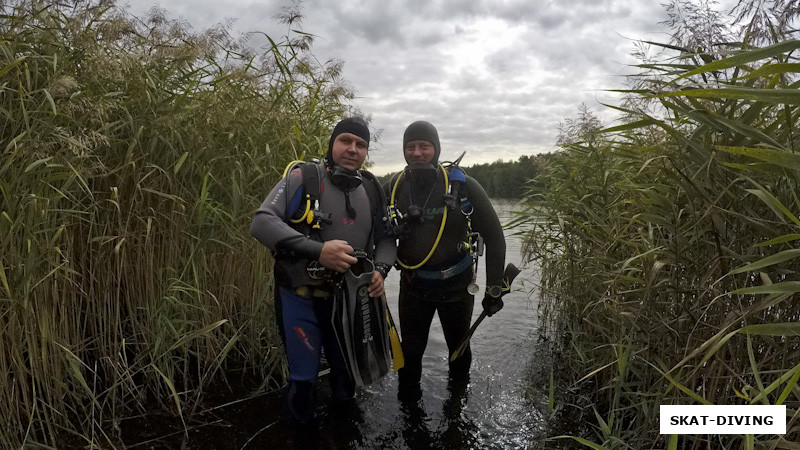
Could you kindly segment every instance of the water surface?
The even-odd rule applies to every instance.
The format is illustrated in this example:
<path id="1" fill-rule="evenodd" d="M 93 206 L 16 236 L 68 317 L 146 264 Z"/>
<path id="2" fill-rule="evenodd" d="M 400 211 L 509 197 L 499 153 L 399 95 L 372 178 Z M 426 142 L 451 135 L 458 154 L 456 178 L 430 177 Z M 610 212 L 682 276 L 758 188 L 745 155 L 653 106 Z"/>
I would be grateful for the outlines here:
<path id="1" fill-rule="evenodd" d="M 213 417 L 212 422 L 195 424 L 188 434 L 180 433 L 181 444 L 189 448 L 424 448 L 547 448 L 541 441 L 546 437 L 547 395 L 546 380 L 549 375 L 549 363 L 537 346 L 536 282 L 534 268 L 521 266 L 520 241 L 506 229 L 507 260 L 524 269 L 515 282 L 513 291 L 504 297 L 505 307 L 500 313 L 483 321 L 472 338 L 473 363 L 469 385 L 463 386 L 447 386 L 447 350 L 438 319 L 434 318 L 424 359 L 422 380 L 423 398 L 417 406 L 401 406 L 396 398 L 397 376 L 393 373 L 376 383 L 357 392 L 357 407 L 343 410 L 332 406 L 326 380 L 322 379 L 319 388 L 318 420 L 311 426 L 299 427 L 291 425 L 281 410 L 280 398 L 277 393 L 262 395 L 212 411 L 203 417 Z M 393 271 L 387 281 L 386 289 L 391 311 L 397 320 L 398 273 Z M 501 223 L 508 223 L 512 218 L 513 202 L 494 201 Z M 478 278 L 481 292 L 477 295 L 473 321 L 478 317 L 485 284 L 485 273 L 482 258 Z M 159 439 L 142 445 L 149 448 Z"/>

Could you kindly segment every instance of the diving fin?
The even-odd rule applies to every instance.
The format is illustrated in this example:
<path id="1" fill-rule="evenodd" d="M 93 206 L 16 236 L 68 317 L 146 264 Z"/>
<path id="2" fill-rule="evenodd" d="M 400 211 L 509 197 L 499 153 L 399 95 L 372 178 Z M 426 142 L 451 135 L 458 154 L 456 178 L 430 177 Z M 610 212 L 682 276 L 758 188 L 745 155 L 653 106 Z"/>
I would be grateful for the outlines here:
<path id="1" fill-rule="evenodd" d="M 362 254 L 356 254 L 358 261 L 346 272 L 334 296 L 332 323 L 337 340 L 345 360 L 349 374 L 358 385 L 369 385 L 384 376 L 389 371 L 392 357 L 388 323 L 385 319 L 386 303 L 385 297 L 373 298 L 369 297 L 368 290 L 374 271 L 374 264 Z"/>
<path id="2" fill-rule="evenodd" d="M 391 342 L 392 366 L 395 373 L 404 366 L 404 358 L 402 350 L 400 338 L 387 304 L 386 310 L 386 320 L 388 325 L 390 342 Z M 383 297 L 384 304 L 386 302 L 385 295 Z"/>
<path id="3" fill-rule="evenodd" d="M 333 299 L 333 304 L 331 316 L 331 322 L 335 337 L 345 363 L 348 374 L 352 374 L 352 368 L 355 364 L 352 352 L 352 347 L 347 343 L 352 339 L 349 333 L 351 312 L 348 309 L 348 303 L 345 298 L 340 287 L 337 287 Z"/>

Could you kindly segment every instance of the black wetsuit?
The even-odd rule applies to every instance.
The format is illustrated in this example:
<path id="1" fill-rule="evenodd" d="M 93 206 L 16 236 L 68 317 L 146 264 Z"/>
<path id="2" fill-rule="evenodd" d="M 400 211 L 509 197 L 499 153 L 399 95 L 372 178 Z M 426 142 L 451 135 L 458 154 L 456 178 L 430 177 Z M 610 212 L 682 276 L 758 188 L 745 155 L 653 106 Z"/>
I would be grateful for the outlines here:
<path id="1" fill-rule="evenodd" d="M 447 211 L 447 218 L 441 238 L 436 242 L 446 205 L 444 177 L 440 169 L 406 170 L 394 193 L 394 205 L 406 218 L 406 227 L 398 242 L 398 260 L 411 268 L 424 260 L 434 245 L 436 249 L 427 262 L 416 270 L 401 268 L 399 315 L 405 366 L 400 371 L 400 390 L 419 391 L 423 357 L 433 316 L 438 311 L 449 353 L 453 352 L 469 331 L 475 297 L 466 291 L 473 278 L 472 266 L 446 279 L 430 279 L 420 276 L 419 271 L 424 271 L 428 274 L 451 268 L 470 255 L 460 247 L 467 237 L 467 218 L 458 208 Z M 501 285 L 505 261 L 505 241 L 501 224 L 484 190 L 476 180 L 467 175 L 465 188 L 473 208 L 471 216 L 472 231 L 480 233 L 485 243 L 485 265 L 488 285 Z M 469 348 L 450 365 L 450 377 L 455 378 L 466 378 L 471 364 L 471 353 Z M 419 220 L 409 219 L 409 205 L 417 206 L 422 214 Z M 391 197 L 396 177 L 383 185 L 387 197 Z"/>

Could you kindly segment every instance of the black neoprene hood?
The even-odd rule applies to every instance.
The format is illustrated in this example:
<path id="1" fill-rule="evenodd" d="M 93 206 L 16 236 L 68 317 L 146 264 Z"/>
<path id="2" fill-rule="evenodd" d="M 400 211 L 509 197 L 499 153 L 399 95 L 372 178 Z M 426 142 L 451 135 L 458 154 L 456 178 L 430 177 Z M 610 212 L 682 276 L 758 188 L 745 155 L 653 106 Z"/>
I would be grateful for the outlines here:
<path id="1" fill-rule="evenodd" d="M 356 117 L 351 117 L 342 120 L 335 126 L 329 140 L 328 150 L 325 157 L 325 163 L 328 168 L 333 168 L 335 165 L 332 155 L 332 147 L 335 140 L 338 135 L 344 133 L 350 133 L 357 136 L 366 141 L 368 146 L 370 141 L 370 134 L 369 129 L 366 123 L 363 119 Z"/>
<path id="2" fill-rule="evenodd" d="M 426 121 L 416 121 L 408 126 L 404 132 L 403 141 L 403 149 L 408 142 L 419 140 L 429 141 L 433 145 L 435 150 L 433 158 L 430 162 L 433 166 L 437 166 L 440 153 L 440 143 L 437 129 L 430 123 Z"/>

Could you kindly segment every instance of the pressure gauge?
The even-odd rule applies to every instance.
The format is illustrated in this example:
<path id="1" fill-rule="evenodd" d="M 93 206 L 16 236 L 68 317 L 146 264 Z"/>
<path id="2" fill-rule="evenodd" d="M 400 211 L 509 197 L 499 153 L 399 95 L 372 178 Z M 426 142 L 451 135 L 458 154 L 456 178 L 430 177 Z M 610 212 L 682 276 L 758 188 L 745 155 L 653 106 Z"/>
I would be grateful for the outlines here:
<path id="1" fill-rule="evenodd" d="M 495 298 L 499 298 L 501 296 L 502 292 L 502 287 L 498 285 L 495 285 L 487 287 L 486 293 L 491 297 Z"/>

